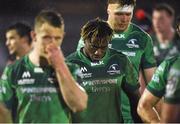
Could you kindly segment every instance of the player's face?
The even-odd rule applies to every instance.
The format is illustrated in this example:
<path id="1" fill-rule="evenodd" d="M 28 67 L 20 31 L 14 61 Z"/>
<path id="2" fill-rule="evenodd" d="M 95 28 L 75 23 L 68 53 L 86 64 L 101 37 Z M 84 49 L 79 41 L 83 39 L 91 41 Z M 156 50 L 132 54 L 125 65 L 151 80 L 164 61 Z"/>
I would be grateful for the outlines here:
<path id="1" fill-rule="evenodd" d="M 85 45 L 84 48 L 86 53 L 90 58 L 92 61 L 101 60 L 104 56 L 108 47 L 108 44 L 110 40 L 110 38 L 93 38 L 95 39 L 91 39 L 91 41 L 85 41 Z"/>
<path id="2" fill-rule="evenodd" d="M 108 21 L 111 26 L 111 27 L 113 30 L 118 32 L 119 31 L 123 31 L 127 29 L 130 23 L 132 18 L 132 14 L 134 13 L 130 12 L 115 12 L 116 10 L 119 6 L 119 4 L 109 4 L 108 9 L 109 9 L 108 12 Z"/>
<path id="3" fill-rule="evenodd" d="M 18 54 L 22 47 L 21 46 L 23 45 L 22 42 L 23 44 L 22 39 L 18 34 L 16 30 L 9 30 L 6 34 L 6 45 L 8 49 L 10 54 Z"/>
<path id="4" fill-rule="evenodd" d="M 61 27 L 55 27 L 47 23 L 43 23 L 45 24 L 42 24 L 42 26 L 35 30 L 35 40 L 36 42 L 34 47 L 37 49 L 41 57 L 42 56 L 46 57 L 47 54 L 45 48 L 46 50 L 46 48 L 50 43 L 54 43 L 57 47 L 61 47 L 60 46 L 64 37 L 64 27 L 60 28 Z"/>
<path id="5" fill-rule="evenodd" d="M 165 11 L 154 11 L 152 15 L 153 29 L 154 27 L 155 32 L 163 32 L 167 30 L 171 27 L 173 20 L 173 18 L 168 15 Z"/>

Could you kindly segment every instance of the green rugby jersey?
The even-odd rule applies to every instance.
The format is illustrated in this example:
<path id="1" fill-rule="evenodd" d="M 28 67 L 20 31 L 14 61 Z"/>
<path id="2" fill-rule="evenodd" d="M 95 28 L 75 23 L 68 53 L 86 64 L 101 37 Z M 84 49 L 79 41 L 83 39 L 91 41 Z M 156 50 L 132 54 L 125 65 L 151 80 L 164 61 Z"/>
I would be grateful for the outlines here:
<path id="1" fill-rule="evenodd" d="M 17 97 L 17 105 L 15 104 L 12 105 L 12 108 L 17 108 L 17 110 L 15 120 L 16 123 L 68 123 L 69 121 L 70 110 L 65 103 L 62 96 L 60 92 L 59 86 L 53 68 L 49 66 L 43 67 L 39 67 L 32 64 L 28 57 L 28 56 L 29 55 L 25 56 L 21 59 L 15 62 L 14 64 L 7 66 L 2 76 L 0 84 L 0 100 L 1 102 L 5 102 L 9 100 L 14 96 Z M 70 70 L 71 70 L 74 75 L 76 72 L 77 64 L 76 66 L 73 64 L 69 64 Z"/>
<path id="2" fill-rule="evenodd" d="M 126 31 L 118 33 L 114 33 L 112 40 L 109 44 L 109 47 L 117 50 L 120 51 L 129 57 L 136 71 L 135 75 L 138 77 L 140 68 L 144 69 L 154 67 L 156 66 L 156 62 L 154 57 L 152 40 L 151 37 L 137 26 L 136 25 L 131 23 Z M 130 115 L 129 101 L 127 97 L 123 91 L 122 96 L 122 109 L 124 121 L 128 123 L 128 122 L 132 122 L 132 118 Z M 81 38 L 80 40 L 77 49 L 80 49 L 83 45 L 84 47 L 84 42 Z"/>
<path id="3" fill-rule="evenodd" d="M 165 98 L 164 96 L 165 103 L 166 102 L 174 104 L 180 104 L 180 56 L 173 64 L 170 69 L 168 75 L 167 83 L 166 87 L 165 96 L 164 94 Z"/>
<path id="4" fill-rule="evenodd" d="M 171 81 L 169 82 L 168 79 L 168 73 L 171 77 L 171 74 L 169 73 L 170 67 L 174 64 L 172 63 L 176 63 L 177 65 L 176 61 L 179 62 L 180 57 L 178 56 L 174 57 L 173 57 L 166 60 L 162 63 L 159 66 L 156 70 L 151 81 L 150 82 L 149 84 L 148 82 L 147 88 L 152 94 L 160 98 L 165 95 L 165 91 L 167 83 L 167 82 L 172 83 L 171 82 Z"/>
<path id="5" fill-rule="evenodd" d="M 121 95 L 122 85 L 124 84 L 125 88 L 128 90 L 133 92 L 133 91 L 138 89 L 139 84 L 137 82 L 137 78 L 136 78 L 134 73 L 133 68 L 129 61 L 125 55 L 115 50 L 111 49 L 107 49 L 107 51 L 104 57 L 100 61 L 92 62 L 79 50 L 76 52 L 67 57 L 67 59 L 69 62 L 77 64 L 80 68 L 82 75 L 82 81 L 80 84 L 86 91 L 88 95 L 88 104 L 87 109 L 82 112 L 74 114 L 72 114 L 72 122 L 89 123 L 99 123 L 103 122 L 106 123 L 110 122 L 112 123 L 123 122 L 122 115 L 120 99 Z"/>
<path id="6" fill-rule="evenodd" d="M 178 54 L 179 54 L 180 51 L 178 49 L 180 46 L 179 44 L 180 40 L 178 34 L 175 34 L 174 39 L 173 37 L 172 41 L 169 41 L 169 44 L 167 46 L 161 45 L 156 36 L 154 34 L 154 36 L 152 35 L 153 40 L 154 44 L 153 51 L 154 49 L 155 58 L 157 62 L 157 65 L 160 65 L 163 61 L 164 60 L 170 57 L 172 57 Z"/>

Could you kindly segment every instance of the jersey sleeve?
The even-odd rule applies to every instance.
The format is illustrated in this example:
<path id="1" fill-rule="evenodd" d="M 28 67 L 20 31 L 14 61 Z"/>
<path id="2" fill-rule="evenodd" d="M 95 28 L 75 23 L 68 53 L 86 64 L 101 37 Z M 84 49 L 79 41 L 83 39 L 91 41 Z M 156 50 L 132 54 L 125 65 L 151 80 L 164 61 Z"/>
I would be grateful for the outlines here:
<path id="1" fill-rule="evenodd" d="M 166 103 L 175 104 L 180 104 L 180 64 L 179 66 L 180 62 L 179 64 L 180 61 L 177 61 L 171 68 L 169 72 L 168 77 L 166 88 L 165 97 L 164 95 L 164 100 Z"/>
<path id="2" fill-rule="evenodd" d="M 138 89 L 140 85 L 139 86 L 138 80 L 136 74 L 136 72 L 134 71 L 136 71 L 133 67 L 133 66 L 130 61 L 131 60 L 127 59 L 126 69 L 125 78 L 126 76 L 125 80 L 125 84 L 124 85 L 127 90 L 128 88 L 128 90 L 133 92 L 134 91 Z"/>
<path id="3" fill-rule="evenodd" d="M 82 38 L 81 37 L 78 43 L 77 49 L 75 50 L 79 50 L 84 46 L 84 42 Z"/>
<path id="4" fill-rule="evenodd" d="M 154 55 L 153 48 L 153 44 L 152 40 L 150 36 L 146 34 L 146 37 L 144 37 L 144 41 L 148 42 L 146 44 L 142 58 L 142 64 L 141 65 L 143 69 L 152 68 L 150 67 L 155 67 L 156 65 L 156 61 Z"/>
<path id="5" fill-rule="evenodd" d="M 7 66 L 4 71 L 0 80 L 0 100 L 1 102 L 5 102 L 9 100 L 10 100 L 13 95 L 12 80 L 10 79 L 11 77 L 11 69 Z"/>
<path id="6" fill-rule="evenodd" d="M 160 98 L 161 97 L 164 95 L 165 91 L 166 82 L 167 78 L 166 79 L 167 73 L 168 64 L 167 61 L 164 61 L 164 62 L 159 65 L 159 66 L 156 70 L 152 78 L 152 79 L 148 84 L 146 88 L 154 95 Z"/>

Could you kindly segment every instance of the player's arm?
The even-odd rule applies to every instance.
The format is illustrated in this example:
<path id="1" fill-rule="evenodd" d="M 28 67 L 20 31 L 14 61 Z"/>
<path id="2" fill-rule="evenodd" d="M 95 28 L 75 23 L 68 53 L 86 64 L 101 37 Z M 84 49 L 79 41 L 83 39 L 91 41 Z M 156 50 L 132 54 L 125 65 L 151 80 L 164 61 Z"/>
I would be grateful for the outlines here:
<path id="1" fill-rule="evenodd" d="M 143 38 L 144 42 L 146 42 L 146 44 L 143 55 L 142 54 L 141 65 L 141 71 L 142 75 L 141 78 L 144 78 L 139 80 L 145 80 L 141 83 L 146 83 L 143 85 L 147 85 L 150 81 L 156 69 L 156 61 L 154 56 L 153 47 L 153 43 L 151 37 L 147 34 L 145 34 Z"/>
<path id="2" fill-rule="evenodd" d="M 87 105 L 87 100 L 88 98 L 86 93 L 84 89 L 79 85 L 78 84 L 72 76 L 65 62 L 65 60 L 61 50 L 54 44 L 50 44 L 47 48 L 48 55 L 53 67 L 54 67 L 57 77 L 61 92 L 66 103 L 73 112 L 81 111 L 85 109 Z"/>
<path id="3" fill-rule="evenodd" d="M 5 107 L 3 103 L 0 103 L 0 123 L 12 123 L 11 114 L 11 112 Z"/>
<path id="4" fill-rule="evenodd" d="M 12 81 L 10 79 L 11 75 L 11 68 L 10 70 L 9 66 L 7 66 L 4 71 L 1 78 L 0 79 L 0 123 L 11 123 L 12 121 L 12 115 L 11 111 L 13 111 L 9 108 L 12 108 L 11 103 L 12 102 L 10 102 L 13 95 L 12 86 L 10 82 Z"/>
<path id="5" fill-rule="evenodd" d="M 156 67 L 151 67 L 153 68 L 148 68 L 143 70 L 143 73 L 146 84 L 150 82 L 154 73 L 156 69 Z"/>
<path id="6" fill-rule="evenodd" d="M 137 107 L 140 96 L 139 87 L 139 85 L 137 77 L 135 75 L 136 71 L 133 67 L 129 59 L 127 58 L 126 66 L 124 67 L 126 67 L 125 70 L 126 70 L 125 74 L 125 78 L 123 78 L 123 80 L 122 87 L 124 91 L 127 95 L 129 99 L 131 112 L 133 120 L 135 121 L 133 122 L 142 122 L 141 119 L 137 113 Z"/>
<path id="7" fill-rule="evenodd" d="M 159 113 L 157 114 L 153 107 L 155 107 L 160 100 L 162 96 L 163 96 L 165 92 L 166 80 L 165 76 L 167 72 L 168 62 L 165 61 L 157 68 L 153 76 L 151 81 L 148 84 L 144 92 L 143 93 L 139 102 L 138 109 L 137 107 L 138 113 L 145 122 L 158 122 L 161 120 L 158 117 Z"/>
<path id="8" fill-rule="evenodd" d="M 164 123 L 175 123 L 180 122 L 180 104 L 173 104 L 167 103 L 163 103 L 162 108 L 161 122 Z"/>
<path id="9" fill-rule="evenodd" d="M 131 90 L 125 86 L 125 82 L 124 84 L 123 82 L 124 86 L 123 84 L 122 87 L 124 91 L 127 95 L 129 99 L 130 102 L 131 114 L 133 118 L 134 122 L 139 123 L 143 121 L 141 119 L 137 113 L 137 107 L 140 96 L 140 94 L 138 88 L 136 90 L 132 90 L 131 88 Z"/>
<path id="10" fill-rule="evenodd" d="M 159 117 L 155 110 L 153 108 L 157 103 L 157 102 L 161 99 L 155 96 L 150 92 L 146 89 L 145 90 L 143 94 L 140 99 L 137 109 L 138 113 L 144 122 L 152 123 L 156 123 L 160 121 L 161 120 L 157 117 Z"/>

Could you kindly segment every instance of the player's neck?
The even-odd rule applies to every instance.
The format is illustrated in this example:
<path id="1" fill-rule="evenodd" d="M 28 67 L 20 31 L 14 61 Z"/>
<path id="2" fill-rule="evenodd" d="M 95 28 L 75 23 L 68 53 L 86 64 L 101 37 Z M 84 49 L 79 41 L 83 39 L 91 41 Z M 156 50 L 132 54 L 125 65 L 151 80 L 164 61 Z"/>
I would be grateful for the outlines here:
<path id="1" fill-rule="evenodd" d="M 20 59 L 22 57 L 30 52 L 31 48 L 32 47 L 26 47 L 24 48 L 25 47 L 21 48 L 17 54 L 16 55 L 16 60 Z"/>
<path id="2" fill-rule="evenodd" d="M 29 55 L 29 58 L 32 63 L 37 66 L 40 66 L 40 54 L 39 54 L 34 50 L 32 50 Z"/>
<path id="3" fill-rule="evenodd" d="M 160 43 L 168 43 L 172 41 L 174 37 L 175 32 L 173 28 L 169 29 L 171 30 L 167 30 L 163 32 L 159 33 L 157 33 L 157 37 Z"/>

